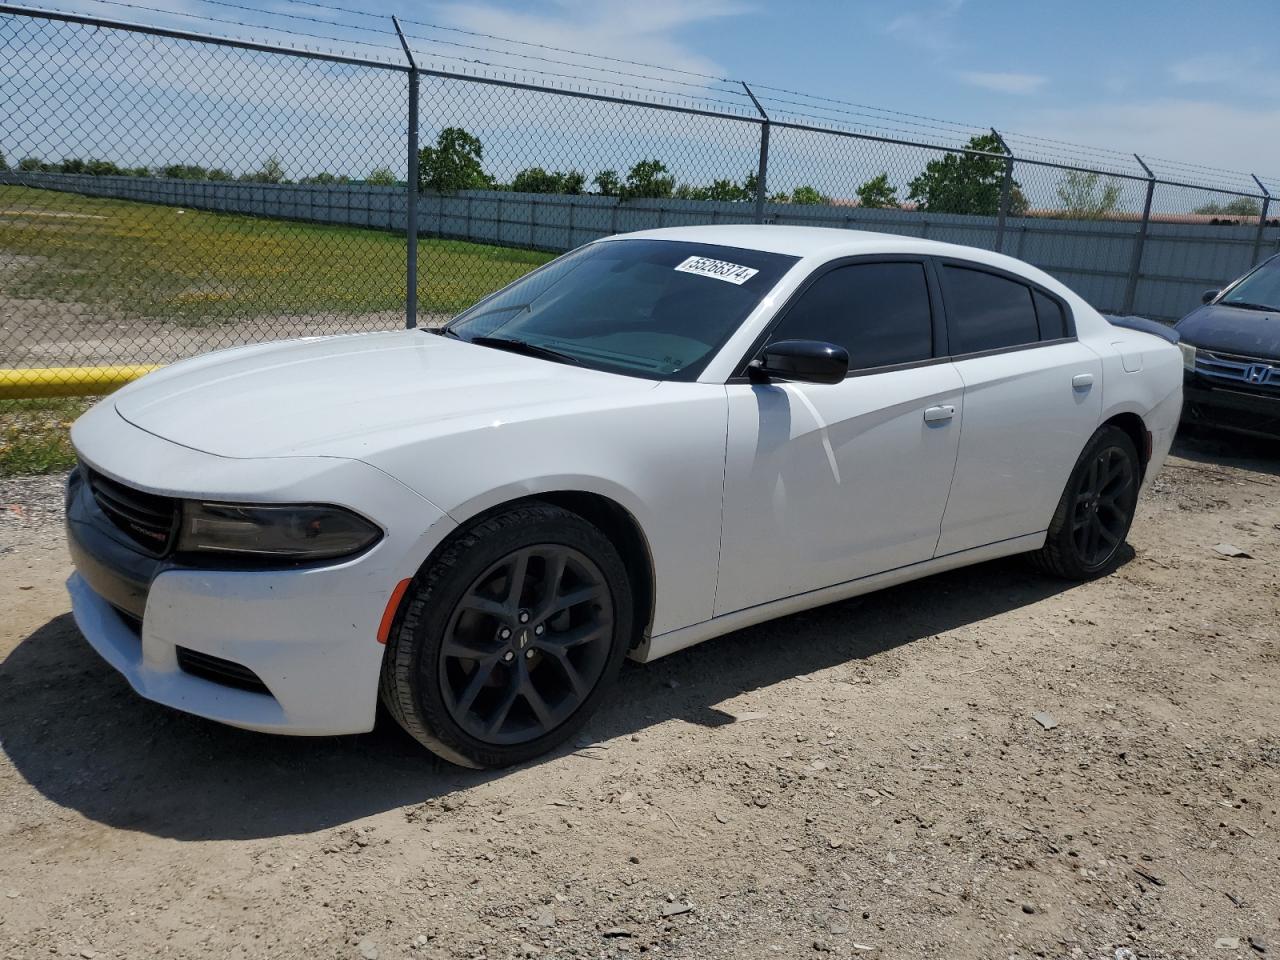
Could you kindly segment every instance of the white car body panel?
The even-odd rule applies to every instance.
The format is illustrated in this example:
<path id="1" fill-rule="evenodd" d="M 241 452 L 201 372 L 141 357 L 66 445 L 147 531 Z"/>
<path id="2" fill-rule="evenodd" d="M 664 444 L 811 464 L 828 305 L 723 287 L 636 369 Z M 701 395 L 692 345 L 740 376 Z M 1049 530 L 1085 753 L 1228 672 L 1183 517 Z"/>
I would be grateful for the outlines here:
<path id="1" fill-rule="evenodd" d="M 725 476 L 723 546 L 716 602 L 717 615 L 930 559 L 935 552 L 962 429 L 963 384 L 950 362 L 864 376 L 851 376 L 839 384 L 730 384 L 729 453 Z M 951 420 L 926 422 L 923 410 L 944 405 L 955 410 Z"/>
<path id="2" fill-rule="evenodd" d="M 1080 342 L 1064 342 L 1004 353 L 960 359 L 952 363 L 964 385 L 965 416 L 959 453 L 937 551 L 946 554 L 1046 530 L 1067 478 L 1085 444 L 1099 423 L 1101 363 L 1096 353 Z M 1073 378 L 1084 375 L 1094 380 L 1085 386 L 1073 386 Z"/>
<path id="3" fill-rule="evenodd" d="M 1148 481 L 1167 453 L 1180 412 L 1182 372 L 1180 351 L 1156 336 L 1113 327 L 1063 285 L 1034 268 L 998 254 L 904 237 L 808 228 L 721 226 L 648 231 L 626 237 L 693 241 L 774 251 L 800 258 L 708 363 L 695 382 L 660 382 L 559 364 L 413 331 L 321 338 L 232 349 L 179 363 L 128 386 L 84 416 L 73 429 L 72 440 L 84 463 L 120 482 L 163 496 L 271 503 L 320 502 L 349 507 L 383 527 L 385 539 L 353 560 L 307 571 L 162 571 L 151 584 L 139 644 L 130 647 L 123 622 L 78 574 L 70 584 L 76 619 L 92 644 L 144 695 L 181 709 L 253 729 L 300 733 L 356 732 L 372 726 L 382 652 L 375 635 L 393 589 L 419 569 L 450 533 L 491 507 L 538 494 L 587 492 L 625 509 L 643 536 L 652 564 L 653 606 L 645 637 L 632 656 L 644 661 L 752 623 L 979 560 L 1038 548 L 1071 467 L 1094 428 L 1115 415 L 1138 415 L 1153 439 Z M 730 382 L 749 350 L 812 270 L 836 258 L 893 253 L 958 258 L 1019 274 L 1057 293 L 1074 311 L 1076 341 L 854 376 L 834 385 Z M 177 644 L 247 665 L 266 681 L 272 695 L 243 693 L 180 672 L 173 652 Z M 955 408 L 951 419 L 926 422 L 923 411 L 936 405 Z M 1087 389 L 1071 385 L 1080 372 L 1095 377 Z"/>

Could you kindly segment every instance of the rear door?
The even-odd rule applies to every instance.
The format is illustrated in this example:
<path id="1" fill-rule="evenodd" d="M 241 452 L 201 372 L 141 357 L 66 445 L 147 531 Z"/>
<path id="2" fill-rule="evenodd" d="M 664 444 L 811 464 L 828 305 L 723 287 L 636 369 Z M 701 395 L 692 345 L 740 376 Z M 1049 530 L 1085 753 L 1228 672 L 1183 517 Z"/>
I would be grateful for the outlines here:
<path id="1" fill-rule="evenodd" d="M 720 575 L 714 608 L 717 615 L 929 559 L 934 552 L 955 460 L 962 416 L 962 382 L 940 346 L 940 319 L 932 311 L 938 294 L 922 258 L 858 259 L 831 265 L 810 280 L 763 342 L 804 338 L 835 343 L 849 350 L 852 370 L 839 384 L 751 383 L 743 376 L 727 385 L 729 412 Z"/>
<path id="2" fill-rule="evenodd" d="M 943 555 L 1046 530 L 1074 463 L 1101 418 L 1102 363 L 1095 353 L 1076 340 L 1069 306 L 1055 295 L 1015 275 L 966 261 L 938 260 L 935 265 L 940 282 L 954 366 L 964 384 L 964 423 L 955 471 L 936 553 Z"/>

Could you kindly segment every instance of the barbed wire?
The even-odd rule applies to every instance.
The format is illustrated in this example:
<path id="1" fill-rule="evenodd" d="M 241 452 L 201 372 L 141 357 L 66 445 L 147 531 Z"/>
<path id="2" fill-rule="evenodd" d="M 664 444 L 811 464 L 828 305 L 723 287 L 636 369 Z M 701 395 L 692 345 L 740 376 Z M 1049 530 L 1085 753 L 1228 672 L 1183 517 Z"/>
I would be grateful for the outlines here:
<path id="1" fill-rule="evenodd" d="M 508 45 L 570 55 L 588 62 L 580 62 L 413 33 L 405 37 L 436 47 L 442 46 L 624 78 L 618 80 L 453 54 L 428 47 L 423 51 L 428 58 L 495 71 L 509 71 L 587 86 L 582 92 L 598 92 L 599 85 L 661 97 L 671 106 L 674 98 L 731 108 L 737 115 L 754 116 L 735 80 L 709 73 L 580 50 L 403 17 L 400 22 L 433 31 L 451 33 Z M 191 12 L 163 8 L 125 0 L 90 0 L 108 6 L 192 20 L 252 31 L 269 30 L 284 37 L 367 48 L 385 56 L 383 62 L 400 64 L 398 40 L 388 24 L 389 16 L 313 0 L 282 0 L 290 9 L 264 10 L 230 0 L 195 0 L 202 4 L 247 12 L 264 19 L 279 18 L 345 32 L 353 31 L 382 38 L 382 42 Z M 990 128 L 768 84 L 748 81 L 767 107 L 781 106 L 785 115 L 872 135 L 900 134 L 921 139 L 933 139 L 922 147 L 956 146 L 956 141 L 984 135 Z M 1000 130 L 1005 139 L 1028 149 L 1012 151 L 1018 158 L 1082 166 L 1114 165 L 1123 169 L 1099 171 L 1134 177 L 1136 165 L 1132 153 L 1015 131 Z M 1155 156 L 1143 158 L 1194 179 L 1215 179 L 1217 187 L 1230 180 L 1256 191 L 1251 173 Z M 301 6 L 383 24 L 378 28 L 293 11 Z M 618 64 L 695 78 L 699 82 L 601 65 Z M 662 89 L 631 82 L 635 80 L 687 88 L 693 91 Z M 310 44 L 289 44 L 297 49 L 311 50 Z M 719 89 L 712 84 L 730 85 L 733 89 Z M 49 12 L 74 14 L 49 8 Z"/>
<path id="2" fill-rule="evenodd" d="M 398 44 L 388 43 L 380 44 L 355 38 L 330 36 L 274 26 L 264 25 L 188 12 L 164 9 L 122 0 L 90 0 L 90 2 L 151 13 L 236 27 L 253 31 L 267 30 L 290 37 L 300 37 L 340 44 L 354 44 L 396 54 L 400 53 Z M 73 11 L 61 10 L 51 7 L 36 8 L 72 16 L 78 15 Z M 349 30 L 348 25 L 336 24 Z M 262 10 L 264 16 L 272 15 Z M 201 0 L 201 2 L 213 2 L 213 0 Z M 224 38 L 234 40 L 243 38 Z"/>

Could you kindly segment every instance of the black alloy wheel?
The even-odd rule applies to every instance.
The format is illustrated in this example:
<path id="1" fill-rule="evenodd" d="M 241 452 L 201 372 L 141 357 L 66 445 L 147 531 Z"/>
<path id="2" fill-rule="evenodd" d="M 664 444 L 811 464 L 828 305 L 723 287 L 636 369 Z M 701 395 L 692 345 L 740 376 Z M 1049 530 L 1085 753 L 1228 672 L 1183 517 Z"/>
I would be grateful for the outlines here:
<path id="1" fill-rule="evenodd" d="M 559 544 L 539 544 L 518 549 L 500 559 L 471 583 L 450 618 L 438 663 L 438 679 L 451 716 L 461 728 L 478 740 L 499 745 L 521 744 L 549 733 L 571 716 L 594 688 L 608 662 L 614 626 L 613 604 L 600 567 L 578 550 Z"/>
<path id="2" fill-rule="evenodd" d="M 1095 432 L 1078 459 L 1050 522 L 1044 547 L 1032 554 L 1037 565 L 1047 572 L 1066 579 L 1085 580 L 1105 575 L 1115 569 L 1123 555 L 1121 550 L 1133 521 L 1141 480 L 1140 460 L 1134 443 L 1127 432 L 1112 424 L 1106 424 Z"/>
<path id="3" fill-rule="evenodd" d="M 521 763 L 556 747 L 585 723 L 613 681 L 634 638 L 631 583 L 625 563 L 611 539 L 581 515 L 545 502 L 529 499 L 484 515 L 451 536 L 422 567 L 406 592 L 390 631 L 381 673 L 380 698 L 393 717 L 420 742 L 449 762 L 472 767 L 501 767 Z"/>
<path id="4" fill-rule="evenodd" d="M 1082 473 L 1074 498 L 1071 521 L 1071 531 L 1077 554 L 1085 566 L 1091 568 L 1104 566 L 1122 543 L 1130 525 L 1136 493 L 1137 481 L 1133 462 L 1127 452 L 1117 446 L 1108 446 L 1090 458 L 1088 468 Z"/>

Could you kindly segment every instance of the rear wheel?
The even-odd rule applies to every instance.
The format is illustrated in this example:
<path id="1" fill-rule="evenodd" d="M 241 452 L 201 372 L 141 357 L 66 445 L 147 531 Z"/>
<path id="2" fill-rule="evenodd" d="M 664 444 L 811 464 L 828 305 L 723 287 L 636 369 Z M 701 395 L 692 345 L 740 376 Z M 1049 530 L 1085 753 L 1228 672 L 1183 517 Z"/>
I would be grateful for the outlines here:
<path id="1" fill-rule="evenodd" d="M 1044 547 L 1032 555 L 1039 567 L 1054 575 L 1075 580 L 1091 579 L 1112 572 L 1120 562 L 1121 550 L 1134 516 L 1140 479 L 1140 468 L 1137 450 L 1127 433 L 1113 425 L 1104 425 L 1093 436 L 1078 460 L 1051 521 Z"/>
<path id="2" fill-rule="evenodd" d="M 401 725 L 429 749 L 452 762 L 475 767 L 497 767 L 522 762 L 555 747 L 583 724 L 618 671 L 627 649 L 633 623 L 631 590 L 622 559 L 608 538 L 581 516 L 551 505 L 531 502 L 484 519 L 454 539 L 419 573 L 406 596 L 391 635 L 382 674 L 381 698 Z"/>

